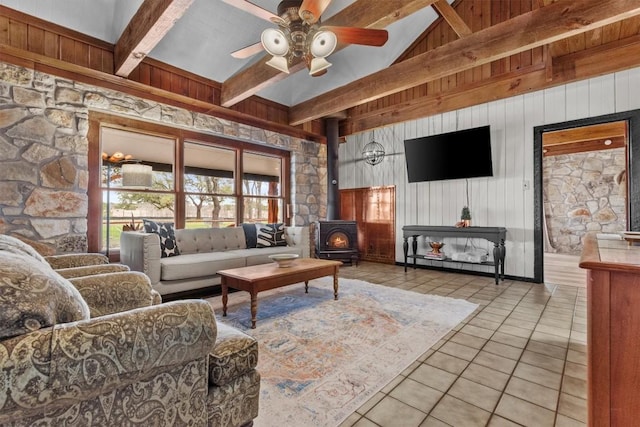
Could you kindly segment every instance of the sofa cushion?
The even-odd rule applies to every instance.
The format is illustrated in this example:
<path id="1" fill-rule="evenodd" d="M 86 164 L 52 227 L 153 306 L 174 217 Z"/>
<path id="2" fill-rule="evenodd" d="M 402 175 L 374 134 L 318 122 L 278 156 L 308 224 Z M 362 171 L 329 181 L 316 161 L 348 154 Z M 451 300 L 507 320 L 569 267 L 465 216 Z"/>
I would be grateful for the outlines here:
<path id="1" fill-rule="evenodd" d="M 178 257 L 165 258 L 160 261 L 161 265 L 161 281 L 188 279 L 215 275 L 220 270 L 243 267 L 245 266 L 245 259 L 235 254 L 229 252 L 214 252 L 182 255 Z"/>
<path id="2" fill-rule="evenodd" d="M 255 223 L 242 223 L 242 227 L 245 234 L 246 248 L 255 248 L 257 244 L 257 231 Z"/>
<path id="3" fill-rule="evenodd" d="M 59 323 L 66 323 L 80 320 L 89 319 L 89 307 L 74 286 L 51 269 L 48 264 L 44 264 L 29 256 L 0 251 L 0 339 L 23 334 Z"/>
<path id="4" fill-rule="evenodd" d="M 143 218 L 144 228 L 145 232 L 158 234 L 160 238 L 161 258 L 170 257 L 180 255 L 180 252 L 177 245 L 174 229 L 174 224 L 171 222 L 157 222 Z"/>
<path id="5" fill-rule="evenodd" d="M 226 251 L 236 249 L 246 248 L 245 235 L 242 227 L 226 227 L 224 228 L 208 228 L 186 229 L 180 229 L 176 230 L 176 238 L 182 255 L 200 253 Z"/>
<path id="6" fill-rule="evenodd" d="M 217 325 L 217 334 L 214 348 L 210 355 L 209 366 L 209 384 L 221 386 L 242 375 L 251 371 L 256 367 L 258 358 L 258 343 L 254 338 L 228 325 L 218 322 Z"/>
<path id="7" fill-rule="evenodd" d="M 256 247 L 261 248 L 279 246 L 286 246 L 286 241 L 284 237 L 284 223 L 272 223 L 270 224 L 256 224 L 257 236 L 257 243 Z"/>
<path id="8" fill-rule="evenodd" d="M 44 257 L 37 252 L 33 247 L 15 237 L 3 234 L 0 234 L 0 250 L 10 252 L 19 255 L 23 254 L 29 256 L 46 265 L 48 264 Z"/>

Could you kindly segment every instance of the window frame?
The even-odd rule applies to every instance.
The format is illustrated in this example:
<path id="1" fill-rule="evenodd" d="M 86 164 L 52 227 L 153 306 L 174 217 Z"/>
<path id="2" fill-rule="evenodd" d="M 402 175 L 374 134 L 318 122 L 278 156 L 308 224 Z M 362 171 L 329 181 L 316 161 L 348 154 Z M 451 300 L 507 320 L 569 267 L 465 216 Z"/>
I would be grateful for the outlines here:
<path id="1" fill-rule="evenodd" d="M 176 228 L 184 228 L 186 219 L 186 203 L 187 193 L 184 187 L 184 148 L 186 143 L 194 143 L 236 151 L 236 159 L 233 194 L 223 195 L 236 199 L 236 224 L 242 223 L 244 216 L 244 198 L 253 196 L 243 194 L 243 155 L 244 151 L 282 158 L 281 183 L 281 195 L 276 198 L 283 200 L 284 211 L 282 216 L 286 225 L 290 225 L 291 217 L 287 215 L 290 202 L 291 152 L 285 149 L 256 144 L 204 133 L 115 115 L 97 111 L 89 111 L 88 146 L 88 190 L 87 243 L 89 252 L 102 252 L 102 226 L 103 222 L 102 207 L 103 188 L 101 180 L 101 127 L 110 127 L 127 131 L 147 134 L 175 140 L 174 169 L 174 188 L 175 204 L 174 211 Z M 112 249 L 109 256 L 115 261 L 119 260 L 119 249 Z"/>

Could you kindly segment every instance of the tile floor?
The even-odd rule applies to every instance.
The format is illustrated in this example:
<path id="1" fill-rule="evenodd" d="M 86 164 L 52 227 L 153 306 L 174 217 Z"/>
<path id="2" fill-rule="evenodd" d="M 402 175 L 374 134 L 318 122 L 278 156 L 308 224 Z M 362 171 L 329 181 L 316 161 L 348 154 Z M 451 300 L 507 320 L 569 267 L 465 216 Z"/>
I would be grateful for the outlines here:
<path id="1" fill-rule="evenodd" d="M 422 269 L 404 271 L 403 267 L 362 262 L 358 267 L 342 267 L 340 276 L 418 292 L 460 298 L 479 304 L 477 310 L 348 418 L 341 427 L 504 426 L 586 426 L 587 411 L 586 406 L 586 289 L 574 286 L 548 285 L 506 280 L 496 287 L 492 278 Z"/>

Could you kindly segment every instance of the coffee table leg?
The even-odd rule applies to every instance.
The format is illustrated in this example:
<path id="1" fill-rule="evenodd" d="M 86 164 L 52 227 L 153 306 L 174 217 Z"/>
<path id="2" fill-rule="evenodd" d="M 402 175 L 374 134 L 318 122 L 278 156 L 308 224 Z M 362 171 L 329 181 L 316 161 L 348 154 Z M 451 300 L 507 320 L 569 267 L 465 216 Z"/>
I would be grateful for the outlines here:
<path id="1" fill-rule="evenodd" d="M 333 277 L 334 296 L 334 300 L 337 300 L 338 298 L 338 285 L 339 287 L 338 280 L 338 273 L 339 272 L 335 271 Z"/>
<path id="2" fill-rule="evenodd" d="M 305 293 L 308 293 L 308 281 L 305 281 Z"/>
<path id="3" fill-rule="evenodd" d="M 257 292 L 251 292 L 251 309 L 252 325 L 252 329 L 256 329 L 257 313 Z"/>
<path id="4" fill-rule="evenodd" d="M 221 280 L 222 295 L 223 311 L 223 317 L 227 315 L 227 311 L 228 293 L 228 285 L 227 285 L 225 277 L 223 276 Z"/>

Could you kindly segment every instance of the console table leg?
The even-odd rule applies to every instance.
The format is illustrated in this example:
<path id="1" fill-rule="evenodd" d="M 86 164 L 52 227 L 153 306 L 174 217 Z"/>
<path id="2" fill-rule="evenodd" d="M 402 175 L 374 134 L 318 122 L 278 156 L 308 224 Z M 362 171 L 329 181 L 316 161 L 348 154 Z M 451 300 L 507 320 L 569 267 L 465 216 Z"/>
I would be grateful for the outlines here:
<path id="1" fill-rule="evenodd" d="M 404 237 L 403 245 L 404 259 L 404 271 L 406 274 L 407 270 L 408 250 L 408 238 L 406 237 Z"/>
<path id="2" fill-rule="evenodd" d="M 500 276 L 499 277 L 499 272 L 501 261 L 501 251 L 498 242 L 494 243 L 493 255 L 494 261 L 494 268 L 495 284 L 498 285 Z"/>
<path id="3" fill-rule="evenodd" d="M 417 253 L 418 242 L 417 241 L 417 236 L 414 235 L 413 237 L 412 244 L 412 251 L 414 256 L 413 261 L 413 266 L 414 270 L 416 268 L 417 258 L 415 257 Z"/>
<path id="4" fill-rule="evenodd" d="M 506 251 L 504 239 L 502 239 L 500 245 L 500 256 L 501 276 L 502 280 L 504 280 L 505 274 L 505 261 Z"/>

